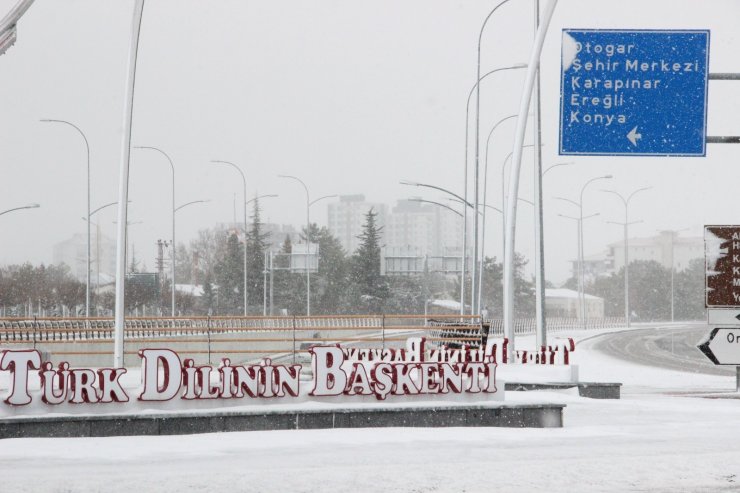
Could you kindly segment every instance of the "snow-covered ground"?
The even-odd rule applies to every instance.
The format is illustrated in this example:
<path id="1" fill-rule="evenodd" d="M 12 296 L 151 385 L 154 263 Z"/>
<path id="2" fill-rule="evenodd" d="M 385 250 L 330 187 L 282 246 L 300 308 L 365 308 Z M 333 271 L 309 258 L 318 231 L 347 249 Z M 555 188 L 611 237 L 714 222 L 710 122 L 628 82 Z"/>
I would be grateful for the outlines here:
<path id="1" fill-rule="evenodd" d="M 75 439 L 17 439 L 0 441 L 0 491 L 247 491 L 251 492 L 400 491 L 406 492 L 579 491 L 740 491 L 740 400 L 696 397 L 703 394 L 729 392 L 734 388 L 734 378 L 678 372 L 626 363 L 594 351 L 585 340 L 575 352 L 582 380 L 624 382 L 621 401 L 580 399 L 576 391 L 548 392 L 506 392 L 508 402 L 554 401 L 566 404 L 564 429 L 493 429 L 489 428 L 321 430 L 228 433 L 185 436 Z"/>

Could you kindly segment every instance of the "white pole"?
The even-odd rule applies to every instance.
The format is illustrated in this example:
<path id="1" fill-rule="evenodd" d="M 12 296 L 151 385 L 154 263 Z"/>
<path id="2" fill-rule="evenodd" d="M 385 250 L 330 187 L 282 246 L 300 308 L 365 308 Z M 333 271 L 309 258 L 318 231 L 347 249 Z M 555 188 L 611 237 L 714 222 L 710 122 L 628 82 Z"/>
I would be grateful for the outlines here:
<path id="1" fill-rule="evenodd" d="M 136 0 L 133 12 L 131 38 L 129 53 L 126 93 L 124 112 L 121 157 L 119 173 L 119 186 L 116 271 L 114 338 L 114 368 L 124 367 L 124 355 L 125 295 L 124 291 L 125 281 L 125 266 L 127 235 L 127 217 L 128 197 L 129 165 L 134 96 L 136 65 L 140 31 L 144 5 L 144 0 Z"/>
<path id="2" fill-rule="evenodd" d="M 536 324 L 536 348 L 546 347 L 545 290 L 545 285 L 543 207 L 542 199 L 543 195 L 542 180 L 541 126 L 540 101 L 540 76 L 538 70 L 535 79 L 534 94 L 534 157 L 535 161 L 534 168 L 534 205 L 536 221 L 535 226 L 535 292 L 536 304 L 535 308 Z M 539 25 L 539 14 L 540 4 L 539 0 L 534 1 L 534 27 L 536 32 Z"/>
<path id="3" fill-rule="evenodd" d="M 518 198 L 518 190 L 523 147 L 530 101 L 534 86 L 536 74 L 539 68 L 539 60 L 548 27 L 557 4 L 557 0 L 549 0 L 543 16 L 543 21 L 538 28 L 531 54 L 521 100 L 513 150 L 512 170 L 510 174 L 508 204 L 506 209 L 507 221 L 506 247 L 504 253 L 504 287 L 503 291 L 504 305 L 504 326 L 506 335 L 509 340 L 508 353 L 512 360 L 515 353 L 514 328 L 514 266 L 516 209 Z"/>
<path id="4" fill-rule="evenodd" d="M 481 52 L 482 38 L 486 25 L 493 15 L 498 9 L 510 0 L 503 0 L 494 7 L 489 13 L 482 24 L 479 34 L 477 50 L 477 71 L 475 91 L 476 91 L 475 156 L 474 185 L 474 225 L 473 266 L 471 280 L 471 301 L 472 309 L 471 314 L 476 315 L 480 313 L 480 307 L 477 306 L 477 294 L 478 286 L 476 281 L 478 269 L 483 267 L 479 263 L 479 230 L 480 226 L 479 215 L 479 174 L 480 141 L 479 137 L 480 129 L 480 90 L 481 70 Z"/>

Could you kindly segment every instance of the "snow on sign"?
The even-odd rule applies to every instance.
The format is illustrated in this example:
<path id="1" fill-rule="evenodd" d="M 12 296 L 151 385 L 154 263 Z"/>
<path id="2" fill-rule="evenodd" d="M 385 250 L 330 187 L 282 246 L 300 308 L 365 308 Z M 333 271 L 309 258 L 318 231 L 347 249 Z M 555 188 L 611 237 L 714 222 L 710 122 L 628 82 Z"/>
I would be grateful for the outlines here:
<path id="1" fill-rule="evenodd" d="M 714 328 L 708 336 L 697 346 L 715 365 L 740 365 L 740 328 Z"/>
<path id="2" fill-rule="evenodd" d="M 560 155 L 571 155 L 705 156 L 707 81 L 709 42 L 709 30 L 605 30 L 563 29 L 562 52 Z"/>
<path id="3" fill-rule="evenodd" d="M 729 308 L 740 307 L 740 226 L 705 226 L 704 238 L 705 242 L 706 276 L 706 308 Z"/>

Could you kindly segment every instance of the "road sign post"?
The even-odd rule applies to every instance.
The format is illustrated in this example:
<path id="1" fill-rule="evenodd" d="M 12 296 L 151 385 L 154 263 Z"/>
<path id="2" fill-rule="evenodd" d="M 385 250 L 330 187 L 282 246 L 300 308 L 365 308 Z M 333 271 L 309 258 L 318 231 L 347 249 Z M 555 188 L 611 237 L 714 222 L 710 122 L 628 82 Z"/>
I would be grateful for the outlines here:
<path id="1" fill-rule="evenodd" d="M 705 301 L 708 323 L 712 325 L 726 325 L 730 327 L 716 327 L 697 347 L 716 365 L 736 365 L 736 390 L 740 393 L 740 225 L 711 225 L 706 227 L 704 232 L 706 265 L 705 288 Z"/>
<path id="2" fill-rule="evenodd" d="M 662 30 L 604 30 L 564 29 L 563 33 L 562 52 L 560 155 L 704 156 L 706 146 L 706 120 L 709 41 L 709 30 L 666 31 Z"/>

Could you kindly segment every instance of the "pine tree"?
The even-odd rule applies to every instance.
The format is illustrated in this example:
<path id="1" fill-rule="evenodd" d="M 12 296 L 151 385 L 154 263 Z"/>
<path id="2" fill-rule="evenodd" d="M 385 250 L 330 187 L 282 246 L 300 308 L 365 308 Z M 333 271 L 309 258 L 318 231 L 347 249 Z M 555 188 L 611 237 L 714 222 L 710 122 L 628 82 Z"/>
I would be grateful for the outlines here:
<path id="1" fill-rule="evenodd" d="M 262 224 L 260 220 L 260 209 L 258 200 L 254 200 L 252 216 L 252 222 L 250 230 L 247 234 L 247 245 L 248 299 L 251 306 L 261 305 L 264 294 L 263 278 L 265 265 L 264 256 L 268 246 L 268 242 L 270 234 L 262 232 Z"/>
<path id="2" fill-rule="evenodd" d="M 326 227 L 319 229 L 312 225 L 317 230 L 312 232 L 311 237 L 318 245 L 319 249 L 318 270 L 315 285 L 312 281 L 312 306 L 317 314 L 339 314 L 347 311 L 347 300 L 348 276 L 349 270 L 346 255 L 338 239 L 334 237 Z"/>
<path id="3" fill-rule="evenodd" d="M 358 311 L 368 313 L 377 313 L 381 312 L 389 293 L 388 285 L 380 272 L 381 252 L 381 239 L 382 227 L 377 226 L 377 213 L 371 208 L 366 215 L 362 233 L 358 237 L 361 242 L 352 259 L 352 276 L 351 280 L 356 307 Z"/>
<path id="4" fill-rule="evenodd" d="M 294 273 L 290 271 L 291 263 L 292 243 L 290 238 L 287 234 L 280 251 L 274 260 L 274 314 L 280 314 L 280 309 L 285 309 L 290 314 L 305 314 L 306 303 L 305 302 L 305 293 L 306 287 L 304 277 L 301 273 Z"/>
<path id="5" fill-rule="evenodd" d="M 218 312 L 224 314 L 235 314 L 240 313 L 243 306 L 243 247 L 240 243 L 236 234 L 232 233 L 228 238 L 225 253 L 221 260 L 216 267 L 216 282 L 219 286 L 218 293 Z"/>

